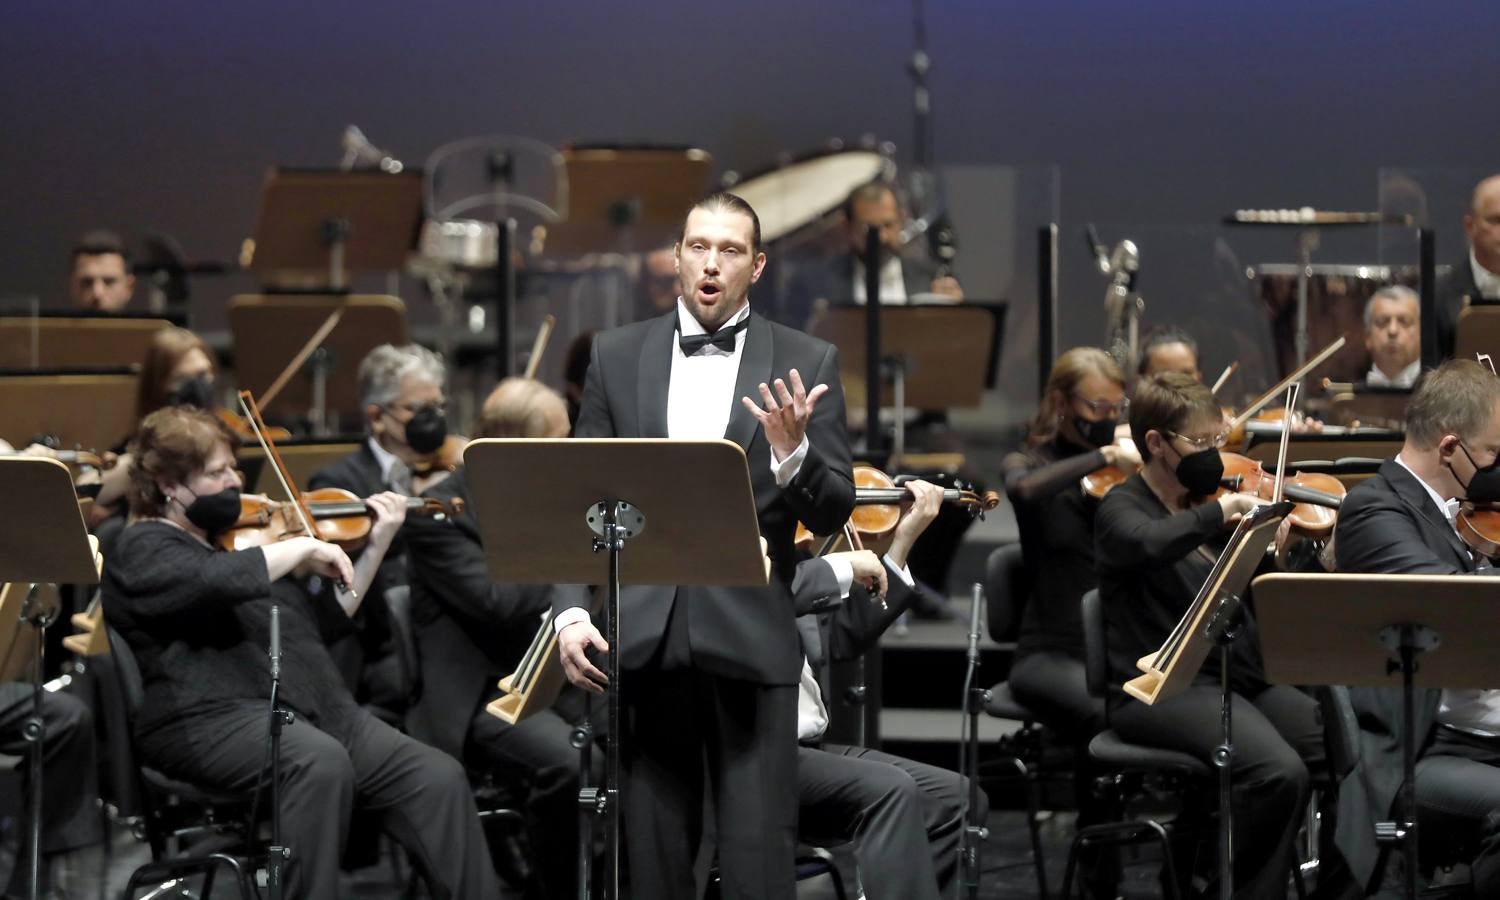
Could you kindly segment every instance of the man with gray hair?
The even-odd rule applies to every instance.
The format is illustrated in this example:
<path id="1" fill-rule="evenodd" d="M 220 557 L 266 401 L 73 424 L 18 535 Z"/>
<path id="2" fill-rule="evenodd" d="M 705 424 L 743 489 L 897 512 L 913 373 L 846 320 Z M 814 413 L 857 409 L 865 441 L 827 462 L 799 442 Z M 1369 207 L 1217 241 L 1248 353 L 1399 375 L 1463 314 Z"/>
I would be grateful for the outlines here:
<path id="1" fill-rule="evenodd" d="M 1365 347 L 1371 358 L 1371 367 L 1366 376 L 1367 387 L 1409 389 L 1413 387 L 1421 370 L 1420 347 L 1420 301 L 1416 291 L 1401 285 L 1388 285 L 1377 290 L 1367 302 L 1364 311 Z"/>

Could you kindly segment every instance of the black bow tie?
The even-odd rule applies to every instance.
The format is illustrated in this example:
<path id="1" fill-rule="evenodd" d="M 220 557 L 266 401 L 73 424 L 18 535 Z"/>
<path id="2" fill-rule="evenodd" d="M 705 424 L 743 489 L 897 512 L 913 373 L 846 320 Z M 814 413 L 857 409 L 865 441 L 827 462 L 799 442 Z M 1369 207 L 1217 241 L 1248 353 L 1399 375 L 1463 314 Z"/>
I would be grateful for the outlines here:
<path id="1" fill-rule="evenodd" d="M 684 356 L 693 356 L 707 346 L 712 345 L 726 353 L 733 353 L 736 345 L 736 335 L 748 326 L 748 318 L 731 327 L 722 328 L 713 334 L 689 335 L 678 335 L 678 342 Z"/>

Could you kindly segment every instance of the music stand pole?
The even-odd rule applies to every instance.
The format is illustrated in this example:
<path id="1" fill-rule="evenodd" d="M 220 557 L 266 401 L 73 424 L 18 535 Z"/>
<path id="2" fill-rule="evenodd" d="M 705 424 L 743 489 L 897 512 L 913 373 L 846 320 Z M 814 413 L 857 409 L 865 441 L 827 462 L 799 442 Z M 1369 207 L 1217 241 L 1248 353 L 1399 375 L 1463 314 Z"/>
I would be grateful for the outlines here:
<path id="1" fill-rule="evenodd" d="M 290 854 L 290 849 L 283 845 L 281 838 L 281 783 L 280 779 L 281 765 L 280 743 L 283 725 L 291 723 L 292 713 L 279 707 L 280 662 L 281 658 L 279 618 L 279 606 L 273 602 L 270 609 L 270 637 L 269 648 L 271 680 L 268 729 L 271 760 L 270 807 L 271 834 L 267 850 L 267 887 L 270 900 L 282 900 L 284 888 L 284 865 Z M 252 821 L 249 828 L 254 829 L 256 824 Z"/>
<path id="2" fill-rule="evenodd" d="M 884 444 L 879 415 L 882 391 L 881 372 L 881 309 L 879 260 L 880 256 L 880 236 L 877 227 L 869 226 L 866 231 L 864 255 L 866 298 L 866 429 L 865 444 L 867 452 L 874 459 Z"/>
<path id="3" fill-rule="evenodd" d="M 592 704 L 585 693 L 584 719 L 570 731 L 570 743 L 578 750 L 579 762 L 579 838 L 577 853 L 577 863 L 579 900 L 592 900 L 590 893 L 592 878 L 593 837 L 593 822 L 597 812 L 595 804 L 596 793 L 591 784 L 592 747 L 593 741 Z"/>
<path id="4" fill-rule="evenodd" d="M 41 871 L 40 864 L 41 821 L 43 809 L 43 764 L 45 733 L 45 724 L 42 716 L 44 635 L 46 627 L 50 625 L 56 613 L 56 609 L 38 609 L 40 584 L 32 583 L 22 608 L 21 619 L 32 627 L 36 643 L 31 672 L 33 704 L 32 713 L 22 726 L 23 736 L 28 744 L 28 850 L 26 863 L 28 872 L 28 900 L 37 900 L 41 897 L 40 884 Z"/>
<path id="5" fill-rule="evenodd" d="M 497 308 L 496 323 L 498 377 L 502 379 L 514 374 L 514 344 L 516 289 L 515 271 L 512 262 L 512 254 L 515 243 L 517 223 L 515 219 L 507 217 L 499 222 L 497 234 L 496 285 Z"/>
<path id="6" fill-rule="evenodd" d="M 1227 592 L 1220 595 L 1217 607 L 1204 627 L 1207 634 L 1217 644 L 1220 657 L 1221 742 L 1213 752 L 1213 762 L 1217 772 L 1219 803 L 1218 855 L 1219 859 L 1219 900 L 1233 900 L 1233 840 L 1232 781 L 1231 766 L 1233 759 L 1232 724 L 1232 692 L 1230 676 L 1232 643 L 1239 634 L 1234 619 L 1241 605 L 1240 597 Z"/>
<path id="7" fill-rule="evenodd" d="M 1383 627 L 1378 635 L 1383 646 L 1399 655 L 1399 662 L 1393 661 L 1388 666 L 1393 670 L 1399 667 L 1402 677 L 1403 709 L 1402 750 L 1403 754 L 1403 780 L 1399 792 L 1403 821 L 1376 822 L 1377 841 L 1384 844 L 1401 844 L 1405 859 L 1405 897 L 1416 898 L 1418 891 L 1418 818 L 1415 793 L 1415 774 L 1416 746 L 1414 722 L 1414 681 L 1417 654 L 1438 645 L 1439 639 L 1435 631 L 1424 626 L 1408 623 Z"/>
<path id="8" fill-rule="evenodd" d="M 329 283 L 331 291 L 336 293 L 346 291 L 347 287 L 345 276 L 345 249 L 352 230 L 352 224 L 348 218 L 337 217 L 323 221 L 323 240 L 328 249 L 328 265 Z"/>

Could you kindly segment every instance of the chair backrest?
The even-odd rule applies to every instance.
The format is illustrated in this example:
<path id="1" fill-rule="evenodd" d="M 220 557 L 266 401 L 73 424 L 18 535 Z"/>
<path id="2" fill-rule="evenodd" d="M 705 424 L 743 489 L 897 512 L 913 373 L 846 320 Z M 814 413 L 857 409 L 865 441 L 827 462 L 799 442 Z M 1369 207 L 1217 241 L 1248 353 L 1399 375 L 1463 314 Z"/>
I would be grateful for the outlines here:
<path id="1" fill-rule="evenodd" d="M 420 658 L 413 625 L 410 587 L 406 585 L 394 585 L 383 590 L 383 597 L 389 612 L 389 622 L 402 672 L 402 692 L 409 707 L 417 702 L 422 692 L 422 682 Z"/>
<path id="2" fill-rule="evenodd" d="M 1086 682 L 1089 694 L 1098 698 L 1106 695 L 1108 679 L 1108 664 L 1102 603 L 1099 592 L 1096 587 L 1085 593 L 1082 598 L 1082 626 L 1084 643 Z"/>
<path id="3" fill-rule="evenodd" d="M 1317 687 L 1313 690 L 1322 713 L 1326 746 L 1330 773 L 1335 781 L 1340 781 L 1354 769 L 1360 758 L 1359 725 L 1348 687 L 1339 685 Z"/>
<path id="4" fill-rule="evenodd" d="M 144 810 L 139 772 L 134 753 L 132 729 L 134 714 L 139 708 L 142 696 L 141 679 L 133 653 L 118 632 L 110 628 L 108 634 L 111 645 L 110 652 L 92 657 L 86 663 L 88 673 L 93 677 L 96 688 L 98 719 L 104 735 L 104 745 L 107 756 L 106 775 L 109 796 L 123 817 L 141 816 Z"/>
<path id="5" fill-rule="evenodd" d="M 998 643 L 1014 642 L 1018 633 L 1029 590 L 1029 579 L 1023 563 L 1022 547 L 1018 542 L 997 547 L 987 558 L 985 582 L 987 625 L 990 638 Z"/>

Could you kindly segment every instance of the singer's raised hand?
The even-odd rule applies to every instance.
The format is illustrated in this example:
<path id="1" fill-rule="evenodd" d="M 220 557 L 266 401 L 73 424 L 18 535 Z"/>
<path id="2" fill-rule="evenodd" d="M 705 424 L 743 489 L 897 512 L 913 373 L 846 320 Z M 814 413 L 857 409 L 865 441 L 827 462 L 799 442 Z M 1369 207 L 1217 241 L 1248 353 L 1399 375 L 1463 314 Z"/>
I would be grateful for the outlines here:
<path id="1" fill-rule="evenodd" d="M 806 390 L 797 368 L 789 371 L 790 388 L 784 379 L 774 380 L 774 394 L 771 386 L 763 383 L 758 386 L 764 406 L 758 405 L 748 397 L 742 397 L 742 404 L 760 423 L 772 447 L 776 462 L 780 462 L 791 456 L 801 444 L 814 408 L 819 398 L 827 392 L 828 386 L 824 384 L 815 385 L 810 391 Z"/>

